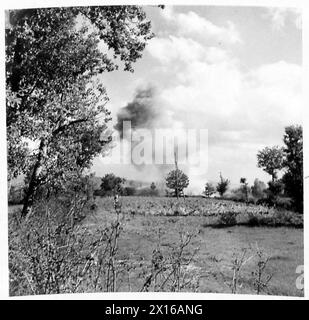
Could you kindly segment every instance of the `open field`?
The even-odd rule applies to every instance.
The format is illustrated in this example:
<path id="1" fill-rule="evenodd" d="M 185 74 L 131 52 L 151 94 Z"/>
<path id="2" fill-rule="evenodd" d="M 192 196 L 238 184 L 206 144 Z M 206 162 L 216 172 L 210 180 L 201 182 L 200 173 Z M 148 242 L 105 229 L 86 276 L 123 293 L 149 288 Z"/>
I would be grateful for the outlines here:
<path id="1" fill-rule="evenodd" d="M 114 207 L 114 201 L 112 197 L 96 197 L 96 210 L 90 212 L 81 223 L 80 227 L 85 227 L 89 232 L 84 240 L 89 243 L 92 236 L 99 235 L 101 230 L 109 226 L 119 219 L 122 227 L 117 245 L 118 249 L 114 262 L 117 270 L 117 281 L 114 291 L 173 291 L 175 287 L 166 285 L 161 287 L 153 283 L 145 289 L 145 285 L 149 273 L 153 272 L 154 260 L 159 254 L 159 262 L 169 265 L 164 275 L 173 269 L 173 265 L 181 260 L 183 264 L 181 268 L 182 283 L 187 284 L 174 291 L 206 292 L 219 293 L 231 293 L 233 280 L 233 263 L 245 253 L 245 258 L 249 260 L 242 266 L 237 285 L 237 293 L 250 294 L 256 293 L 255 278 L 252 273 L 256 271 L 258 266 L 257 253 L 258 248 L 264 256 L 269 258 L 262 278 L 266 279 L 271 276 L 269 283 L 261 293 L 274 295 L 295 296 L 303 296 L 303 291 L 296 288 L 296 279 L 301 275 L 296 273 L 296 268 L 304 263 L 303 231 L 299 223 L 294 226 L 284 226 L 280 224 L 275 227 L 265 226 L 251 226 L 245 223 L 252 214 L 257 217 L 268 217 L 271 222 L 274 216 L 283 214 L 284 219 L 287 223 L 291 221 L 290 216 L 295 213 L 281 213 L 275 209 L 214 199 L 190 198 L 178 200 L 174 198 L 138 197 L 124 197 L 120 198 L 121 208 L 118 217 Z M 235 214 L 237 225 L 217 225 L 220 216 L 228 216 Z M 180 260 L 175 259 L 185 235 L 194 235 L 189 243 L 185 246 Z M 92 292 L 86 281 L 85 286 L 80 288 L 81 292 Z M 9 206 L 9 213 L 20 210 L 20 206 Z M 162 279 L 157 278 L 157 283 L 165 283 Z"/>
<path id="2" fill-rule="evenodd" d="M 176 203 L 176 199 L 163 198 L 123 197 L 121 201 L 124 227 L 119 239 L 119 260 L 129 265 L 139 265 L 131 269 L 129 281 L 125 275 L 119 285 L 119 291 L 139 291 L 144 283 L 143 264 L 150 260 L 154 249 L 159 248 L 168 255 L 173 245 L 177 246 L 181 232 L 196 232 L 196 236 L 192 240 L 186 249 L 186 254 L 190 255 L 196 248 L 200 248 L 187 268 L 191 277 L 195 273 L 200 276 L 199 283 L 194 289 L 200 292 L 231 293 L 230 284 L 233 276 L 232 261 L 235 257 L 239 257 L 243 249 L 247 249 L 247 255 L 252 256 L 258 247 L 270 258 L 265 271 L 267 275 L 272 275 L 266 293 L 274 295 L 280 295 L 303 296 L 303 291 L 297 289 L 295 283 L 298 276 L 296 269 L 298 265 L 303 265 L 303 229 L 287 227 L 260 227 L 237 226 L 222 228 L 206 227 L 212 214 L 211 208 L 223 208 L 231 205 L 235 210 L 245 206 L 241 204 L 237 204 L 210 199 L 194 199 L 180 200 L 182 208 L 190 207 L 206 213 L 202 215 L 177 216 L 159 215 L 158 210 L 167 210 Z M 91 228 L 110 223 L 117 218 L 113 208 L 113 200 L 109 198 L 96 198 L 97 212 L 86 219 L 83 223 Z M 256 269 L 256 261 L 252 258 L 242 269 L 239 288 L 237 293 L 255 293 L 251 273 Z M 256 206 L 255 210 L 263 210 Z"/>

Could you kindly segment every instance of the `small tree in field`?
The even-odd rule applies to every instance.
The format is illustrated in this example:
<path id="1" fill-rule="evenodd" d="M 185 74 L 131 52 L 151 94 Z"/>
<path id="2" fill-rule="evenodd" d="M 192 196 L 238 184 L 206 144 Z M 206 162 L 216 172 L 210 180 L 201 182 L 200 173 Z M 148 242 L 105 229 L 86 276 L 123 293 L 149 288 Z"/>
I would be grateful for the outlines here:
<path id="1" fill-rule="evenodd" d="M 258 163 L 258 167 L 263 169 L 266 172 L 271 175 L 272 179 L 272 183 L 273 182 L 277 179 L 277 175 L 278 171 L 282 169 L 284 165 L 284 152 L 283 148 L 278 146 L 273 146 L 275 147 L 266 147 L 262 150 L 258 152 L 257 157 Z"/>
<path id="2" fill-rule="evenodd" d="M 188 187 L 189 183 L 189 181 L 188 176 L 179 169 L 175 169 L 170 172 L 166 178 L 166 184 L 167 188 L 172 189 L 173 189 L 177 198 L 182 194 L 184 189 Z"/>
<path id="3" fill-rule="evenodd" d="M 216 192 L 216 189 L 212 183 L 207 182 L 205 186 L 205 188 L 204 192 L 205 196 L 209 198 L 210 196 Z"/>
<path id="4" fill-rule="evenodd" d="M 220 195 L 222 197 L 227 190 L 228 188 L 228 184 L 229 186 L 230 182 L 228 179 L 225 179 L 223 178 L 221 172 L 220 175 L 220 182 L 218 183 L 216 188 Z"/>

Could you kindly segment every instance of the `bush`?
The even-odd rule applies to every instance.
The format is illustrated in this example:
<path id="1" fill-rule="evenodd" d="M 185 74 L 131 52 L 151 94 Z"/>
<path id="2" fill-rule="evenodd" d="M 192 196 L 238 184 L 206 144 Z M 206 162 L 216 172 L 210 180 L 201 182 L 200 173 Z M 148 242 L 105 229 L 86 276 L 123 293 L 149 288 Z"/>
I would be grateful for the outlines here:
<path id="1" fill-rule="evenodd" d="M 277 197 L 277 198 L 274 203 L 276 206 L 277 207 L 282 208 L 287 210 L 292 209 L 292 199 L 287 197 Z"/>
<path id="2" fill-rule="evenodd" d="M 101 183 L 101 189 L 104 193 L 104 195 L 108 195 L 110 196 L 116 194 L 123 194 L 123 184 L 125 181 L 125 179 L 120 177 L 115 176 L 113 173 L 109 173 L 111 174 L 107 174 L 102 178 Z"/>
<path id="3" fill-rule="evenodd" d="M 244 224 L 252 227 L 255 226 L 282 227 L 281 226 L 300 228 L 304 227 L 303 226 L 303 221 L 302 216 L 293 212 L 284 210 L 278 210 L 271 214 L 265 215 L 254 213 L 248 213 L 248 219 Z"/>
<path id="4" fill-rule="evenodd" d="M 116 266 L 114 264 L 114 257 L 117 253 L 117 240 L 121 230 L 121 224 L 117 221 L 106 227 L 89 228 L 81 226 L 74 218 L 80 215 L 79 208 L 71 202 L 70 206 L 65 206 L 65 201 L 57 199 L 57 201 L 41 203 L 33 208 L 33 213 L 24 220 L 20 220 L 18 214 L 10 217 L 9 224 L 9 263 L 10 295 L 50 294 L 63 293 L 106 291 L 115 291 Z"/>
<path id="5" fill-rule="evenodd" d="M 132 187 L 125 187 L 123 190 L 123 195 L 126 196 L 133 196 L 135 195 L 137 191 L 136 188 Z"/>
<path id="6" fill-rule="evenodd" d="M 233 226 L 237 225 L 237 221 L 236 216 L 237 218 L 237 213 L 233 212 L 232 212 L 226 211 L 228 212 L 222 212 L 219 216 L 214 226 L 217 227 L 226 227 Z"/>
<path id="7" fill-rule="evenodd" d="M 267 198 L 268 202 L 272 205 L 275 205 L 278 198 L 282 196 L 283 194 L 284 184 L 279 180 L 275 180 L 277 181 L 272 181 L 268 182 L 268 189 L 266 190 Z"/>
<path id="8" fill-rule="evenodd" d="M 250 212 L 248 214 L 248 220 L 246 224 L 251 227 L 258 226 L 260 225 L 260 221 L 257 215 L 254 214 Z"/>

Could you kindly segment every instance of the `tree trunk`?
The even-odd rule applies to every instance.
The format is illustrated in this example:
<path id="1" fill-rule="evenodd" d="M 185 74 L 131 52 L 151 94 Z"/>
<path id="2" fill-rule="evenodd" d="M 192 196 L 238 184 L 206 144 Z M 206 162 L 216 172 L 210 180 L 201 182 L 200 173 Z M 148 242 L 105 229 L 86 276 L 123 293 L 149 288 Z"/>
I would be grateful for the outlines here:
<path id="1" fill-rule="evenodd" d="M 24 219 L 27 216 L 30 211 L 33 204 L 34 197 L 38 186 L 38 178 L 39 168 L 40 170 L 44 150 L 45 142 L 43 138 L 40 143 L 38 156 L 34 166 L 33 169 L 25 196 L 24 201 L 23 207 L 21 215 Z"/>
<path id="2" fill-rule="evenodd" d="M 179 192 L 177 187 L 175 190 L 175 194 L 177 198 L 178 200 L 179 198 Z"/>

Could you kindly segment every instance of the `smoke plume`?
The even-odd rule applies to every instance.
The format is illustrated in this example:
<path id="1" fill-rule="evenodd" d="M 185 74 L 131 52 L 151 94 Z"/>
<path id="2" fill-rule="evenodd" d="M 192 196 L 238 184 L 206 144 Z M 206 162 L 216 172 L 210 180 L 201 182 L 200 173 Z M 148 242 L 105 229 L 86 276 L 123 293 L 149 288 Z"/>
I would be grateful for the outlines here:
<path id="1" fill-rule="evenodd" d="M 123 138 L 123 121 L 131 121 L 131 126 L 132 130 L 140 128 L 148 128 L 153 126 L 153 124 L 160 114 L 160 111 L 158 107 L 155 102 L 156 98 L 156 91 L 154 87 L 149 87 L 140 89 L 137 90 L 135 95 L 133 101 L 128 103 L 125 107 L 121 108 L 117 115 L 117 122 L 115 128 L 119 133 L 121 138 Z"/>

